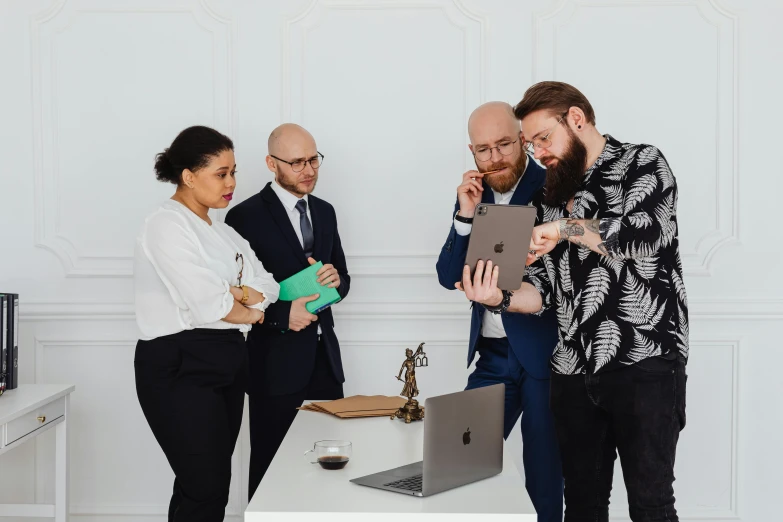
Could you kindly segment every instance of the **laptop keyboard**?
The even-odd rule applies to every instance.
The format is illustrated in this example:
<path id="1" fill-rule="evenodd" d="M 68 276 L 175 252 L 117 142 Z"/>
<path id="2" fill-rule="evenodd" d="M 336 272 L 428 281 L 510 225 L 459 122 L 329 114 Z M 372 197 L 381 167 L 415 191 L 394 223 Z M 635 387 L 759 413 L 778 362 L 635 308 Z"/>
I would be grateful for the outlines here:
<path id="1" fill-rule="evenodd" d="M 384 484 L 384 486 L 399 489 L 416 492 L 422 492 L 422 474 L 421 474 Z"/>

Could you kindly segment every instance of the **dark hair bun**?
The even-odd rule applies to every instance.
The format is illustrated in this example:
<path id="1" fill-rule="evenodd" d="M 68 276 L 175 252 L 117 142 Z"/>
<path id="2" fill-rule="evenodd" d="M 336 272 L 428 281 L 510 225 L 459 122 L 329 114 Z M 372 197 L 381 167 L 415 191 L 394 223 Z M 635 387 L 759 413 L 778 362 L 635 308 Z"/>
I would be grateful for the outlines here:
<path id="1" fill-rule="evenodd" d="M 176 185 L 180 184 L 180 176 L 181 172 L 177 172 L 174 166 L 169 159 L 167 154 L 168 148 L 165 151 L 156 155 L 154 168 L 156 173 L 156 176 L 159 181 L 172 183 Z"/>

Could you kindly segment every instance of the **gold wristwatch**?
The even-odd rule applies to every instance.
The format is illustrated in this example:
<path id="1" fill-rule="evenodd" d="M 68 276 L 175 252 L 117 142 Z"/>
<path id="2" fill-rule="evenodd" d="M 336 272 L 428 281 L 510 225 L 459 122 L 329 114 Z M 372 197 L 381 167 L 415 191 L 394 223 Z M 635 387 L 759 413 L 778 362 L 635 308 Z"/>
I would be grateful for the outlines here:
<path id="1" fill-rule="evenodd" d="M 244 306 L 246 304 L 249 298 L 249 292 L 248 287 L 247 287 L 243 285 L 239 288 L 241 288 L 243 292 L 243 296 L 241 300 L 241 302 Z"/>

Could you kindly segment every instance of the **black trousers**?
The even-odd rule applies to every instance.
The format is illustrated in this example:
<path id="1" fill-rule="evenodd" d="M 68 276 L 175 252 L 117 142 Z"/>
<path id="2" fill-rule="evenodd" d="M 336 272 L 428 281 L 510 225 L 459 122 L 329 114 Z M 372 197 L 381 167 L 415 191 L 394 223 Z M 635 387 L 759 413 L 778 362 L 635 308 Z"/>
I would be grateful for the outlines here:
<path id="1" fill-rule="evenodd" d="M 240 429 L 247 378 L 247 354 L 243 335 L 237 330 L 196 329 L 137 343 L 134 363 L 137 395 L 143 412 L 175 475 L 168 517 L 169 522 L 222 522 L 228 500 L 231 475 L 231 459 Z"/>
<path id="2" fill-rule="evenodd" d="M 630 516 L 634 522 L 678 522 L 673 489 L 674 475 L 673 470 L 679 433 L 685 426 L 686 375 L 684 362 L 676 359 L 665 360 L 655 356 L 623 369 L 595 374 L 591 373 L 565 376 L 553 373 L 551 377 L 550 399 L 561 456 L 565 483 L 565 522 L 604 522 L 608 520 L 608 508 L 613 477 L 614 462 L 618 452 L 628 496 Z"/>
<path id="3" fill-rule="evenodd" d="M 252 498 L 298 412 L 297 408 L 306 400 L 333 400 L 343 398 L 343 385 L 335 378 L 326 354 L 323 342 L 319 340 L 313 373 L 306 388 L 296 393 L 284 395 L 275 395 L 251 393 L 249 399 L 251 451 L 249 474 L 249 500 Z"/>

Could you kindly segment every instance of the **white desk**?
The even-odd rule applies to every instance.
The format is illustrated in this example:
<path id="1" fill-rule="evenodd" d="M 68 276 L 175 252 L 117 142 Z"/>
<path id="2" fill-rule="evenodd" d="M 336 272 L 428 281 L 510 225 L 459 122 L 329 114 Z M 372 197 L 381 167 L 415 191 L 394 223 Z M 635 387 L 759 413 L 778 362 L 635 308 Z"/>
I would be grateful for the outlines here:
<path id="1" fill-rule="evenodd" d="M 408 522 L 441 520 L 456 521 L 491 521 L 537 522 L 535 512 L 520 476 L 508 451 L 504 454 L 504 469 L 500 475 L 429 497 L 421 498 L 350 484 L 350 479 L 422 460 L 423 446 L 423 422 L 415 422 L 408 425 L 399 420 L 391 420 L 387 417 L 342 420 L 326 414 L 300 411 L 245 512 L 245 522 L 317 520 L 321 522 L 382 521 Z M 345 469 L 336 471 L 323 470 L 318 464 L 310 464 L 303 455 L 317 440 L 340 439 L 352 441 L 353 455 Z"/>
<path id="2" fill-rule="evenodd" d="M 6 391 L 0 398 L 0 455 L 21 445 L 25 442 L 52 428 L 56 429 L 56 457 L 55 469 L 56 497 L 54 505 L 23 504 L 0 504 L 0 517 L 42 517 L 54 518 L 56 522 L 67 522 L 69 513 L 68 438 L 68 418 L 70 394 L 76 387 L 65 385 L 20 385 L 17 389 Z"/>

